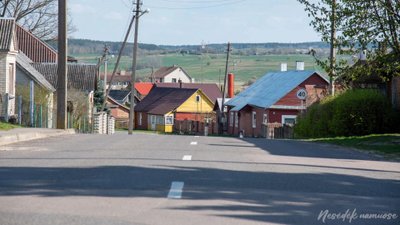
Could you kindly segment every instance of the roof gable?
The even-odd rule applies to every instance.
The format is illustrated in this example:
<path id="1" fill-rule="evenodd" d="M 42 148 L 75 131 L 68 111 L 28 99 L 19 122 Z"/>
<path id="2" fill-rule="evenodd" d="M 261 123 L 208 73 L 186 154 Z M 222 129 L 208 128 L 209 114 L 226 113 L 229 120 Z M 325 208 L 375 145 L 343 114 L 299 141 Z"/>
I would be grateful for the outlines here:
<path id="1" fill-rule="evenodd" d="M 166 88 L 154 87 L 150 92 L 140 103 L 135 106 L 135 111 L 143 112 L 147 112 L 151 114 L 162 115 L 174 110 L 182 104 L 191 96 L 198 90 L 194 89 L 180 88 L 182 89 L 174 88 Z"/>
<path id="2" fill-rule="evenodd" d="M 222 98 L 222 93 L 217 84 L 213 83 L 182 83 L 182 88 L 199 89 L 201 89 L 204 94 L 213 102 L 215 102 L 217 98 Z M 155 86 L 160 87 L 179 88 L 180 88 L 180 84 L 178 83 L 155 83 Z"/>
<path id="3" fill-rule="evenodd" d="M 26 56 L 22 53 L 19 53 L 16 58 L 17 66 L 27 74 L 32 79 L 36 81 L 39 85 L 39 86 L 43 87 L 52 92 L 56 91 L 55 87 L 46 80 L 46 78 L 31 65 L 31 60 Z"/>
<path id="4" fill-rule="evenodd" d="M 245 105 L 250 105 L 262 108 L 268 108 L 295 88 L 308 78 L 314 74 L 316 74 L 321 77 L 326 81 L 318 72 L 314 71 L 286 71 L 284 72 L 274 72 L 268 73 L 259 79 L 253 84 L 226 103 L 229 107 L 230 106 L 234 108 L 232 110 L 236 111 L 242 109 Z"/>
<path id="5" fill-rule="evenodd" d="M 1 18 L 0 21 L 0 51 L 18 50 L 16 41 L 15 28 L 15 20 L 11 18 Z"/>
<path id="6" fill-rule="evenodd" d="M 139 94 L 144 96 L 148 95 L 152 88 L 153 88 L 153 84 L 149 82 L 142 82 L 138 83 L 135 83 L 135 88 Z"/>
<path id="7" fill-rule="evenodd" d="M 163 78 L 168 75 L 175 71 L 175 70 L 179 69 L 189 78 L 191 78 L 188 74 L 183 68 L 175 66 L 170 66 L 172 67 L 163 67 L 159 68 L 156 72 L 155 71 L 152 75 L 153 78 Z"/>

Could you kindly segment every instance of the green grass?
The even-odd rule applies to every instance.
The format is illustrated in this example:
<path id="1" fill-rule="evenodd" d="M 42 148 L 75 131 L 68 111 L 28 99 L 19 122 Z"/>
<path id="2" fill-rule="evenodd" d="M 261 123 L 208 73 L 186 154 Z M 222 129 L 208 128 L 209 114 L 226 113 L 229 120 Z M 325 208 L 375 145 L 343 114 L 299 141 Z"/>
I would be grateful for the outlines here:
<path id="1" fill-rule="evenodd" d="M 327 143 L 350 147 L 366 150 L 374 151 L 391 155 L 395 155 L 400 156 L 400 134 L 374 134 L 370 135 L 364 136 L 340 137 L 330 138 L 310 139 L 311 141 Z"/>
<path id="2" fill-rule="evenodd" d="M 20 127 L 20 126 L 15 125 L 8 123 L 0 122 L 0 130 L 5 131 Z"/>
<path id="3" fill-rule="evenodd" d="M 232 55 L 230 59 L 229 70 L 235 74 L 235 78 L 238 84 L 244 83 L 253 78 L 259 78 L 268 72 L 280 70 L 280 63 L 284 62 L 288 63 L 288 70 L 292 70 L 295 69 L 295 61 L 305 61 L 305 69 L 312 70 L 320 70 L 316 64 L 313 57 L 309 55 L 295 54 L 297 55 L 272 55 L 246 56 Z M 226 54 L 220 54 L 186 55 L 176 54 L 169 54 L 165 55 L 139 56 L 138 61 L 139 64 L 145 62 L 150 59 L 156 57 L 160 61 L 162 66 L 178 65 L 182 67 L 188 72 L 191 77 L 195 78 L 197 82 L 213 82 L 217 83 L 222 82 L 225 70 Z M 86 54 L 82 55 L 74 55 L 80 62 L 97 63 L 98 55 L 90 54 Z M 127 71 L 131 70 L 132 61 L 131 57 L 123 56 L 120 63 L 120 68 Z M 149 77 L 151 73 L 150 69 L 137 70 L 138 77 Z M 112 72 L 115 64 L 116 58 L 113 58 L 109 60 L 108 72 Z"/>

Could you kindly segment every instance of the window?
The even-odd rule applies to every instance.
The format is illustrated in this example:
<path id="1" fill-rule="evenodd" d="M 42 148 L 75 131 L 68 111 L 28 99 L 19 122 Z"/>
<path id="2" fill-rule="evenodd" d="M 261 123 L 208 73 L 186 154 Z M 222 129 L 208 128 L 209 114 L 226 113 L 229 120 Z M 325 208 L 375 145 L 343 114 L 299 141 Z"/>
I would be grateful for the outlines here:
<path id="1" fill-rule="evenodd" d="M 256 128 L 256 113 L 254 110 L 252 113 L 252 128 Z"/>
<path id="2" fill-rule="evenodd" d="M 292 115 L 282 115 L 282 124 L 290 125 L 294 125 L 296 122 L 296 117 L 298 116 Z"/>
<path id="3" fill-rule="evenodd" d="M 157 116 L 157 124 L 159 125 L 163 125 L 164 123 L 164 117 L 160 116 Z"/>
<path id="4" fill-rule="evenodd" d="M 173 117 L 174 116 L 166 116 L 165 119 L 165 125 L 173 125 L 174 120 Z"/>
<path id="5" fill-rule="evenodd" d="M 196 97 L 196 102 L 200 102 L 201 98 L 200 94 L 199 96 L 198 94 Z"/>
<path id="6" fill-rule="evenodd" d="M 263 124 L 267 124 L 268 122 L 268 115 L 267 114 L 263 114 Z"/>
<path id="7" fill-rule="evenodd" d="M 177 82 L 176 78 L 172 78 L 172 83 L 176 83 Z"/>
<path id="8" fill-rule="evenodd" d="M 238 121 L 239 123 L 238 119 L 239 121 L 238 116 L 238 112 L 235 112 L 235 126 L 237 129 L 238 126 Z"/>
<path id="9" fill-rule="evenodd" d="M 139 124 L 141 127 L 142 123 L 142 114 L 140 111 L 139 116 Z"/>
<path id="10" fill-rule="evenodd" d="M 14 94 L 15 81 L 14 64 L 10 63 L 12 64 L 9 64 L 9 89 L 8 93 L 11 95 L 15 95 Z"/>
<path id="11" fill-rule="evenodd" d="M 233 118 L 234 120 L 233 115 L 235 113 L 231 112 L 230 112 L 229 125 L 230 126 L 232 127 L 233 125 Z"/>

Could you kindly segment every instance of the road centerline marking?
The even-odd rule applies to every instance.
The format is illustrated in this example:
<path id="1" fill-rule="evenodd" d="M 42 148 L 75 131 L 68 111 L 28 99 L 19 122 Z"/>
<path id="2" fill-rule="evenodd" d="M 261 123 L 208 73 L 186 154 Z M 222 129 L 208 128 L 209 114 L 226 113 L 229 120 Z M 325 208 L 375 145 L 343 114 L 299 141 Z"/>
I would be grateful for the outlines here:
<path id="1" fill-rule="evenodd" d="M 197 141 L 193 141 L 189 144 L 192 145 L 197 145 L 198 144 Z"/>
<path id="2" fill-rule="evenodd" d="M 187 161 L 191 161 L 192 159 L 192 155 L 184 155 L 182 159 L 182 160 Z"/>
<path id="3" fill-rule="evenodd" d="M 167 198 L 174 199 L 178 199 L 182 198 L 182 191 L 184 186 L 184 182 L 178 181 L 173 181 L 171 184 L 171 185 Z"/>

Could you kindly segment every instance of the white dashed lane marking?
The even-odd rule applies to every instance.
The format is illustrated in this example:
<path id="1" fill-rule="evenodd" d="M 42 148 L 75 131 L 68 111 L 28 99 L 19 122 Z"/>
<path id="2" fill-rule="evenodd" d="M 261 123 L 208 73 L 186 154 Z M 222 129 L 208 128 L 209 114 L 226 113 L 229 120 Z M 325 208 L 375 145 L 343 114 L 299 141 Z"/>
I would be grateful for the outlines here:
<path id="1" fill-rule="evenodd" d="M 191 145 L 197 145 L 197 143 L 198 142 L 194 141 L 189 144 Z"/>
<path id="2" fill-rule="evenodd" d="M 184 155 L 182 159 L 182 160 L 187 161 L 191 161 L 192 160 L 192 156 L 190 155 Z"/>
<path id="3" fill-rule="evenodd" d="M 184 186 L 184 182 L 178 181 L 174 181 L 171 183 L 171 187 L 167 197 L 171 199 L 178 199 L 182 198 L 182 191 Z"/>

